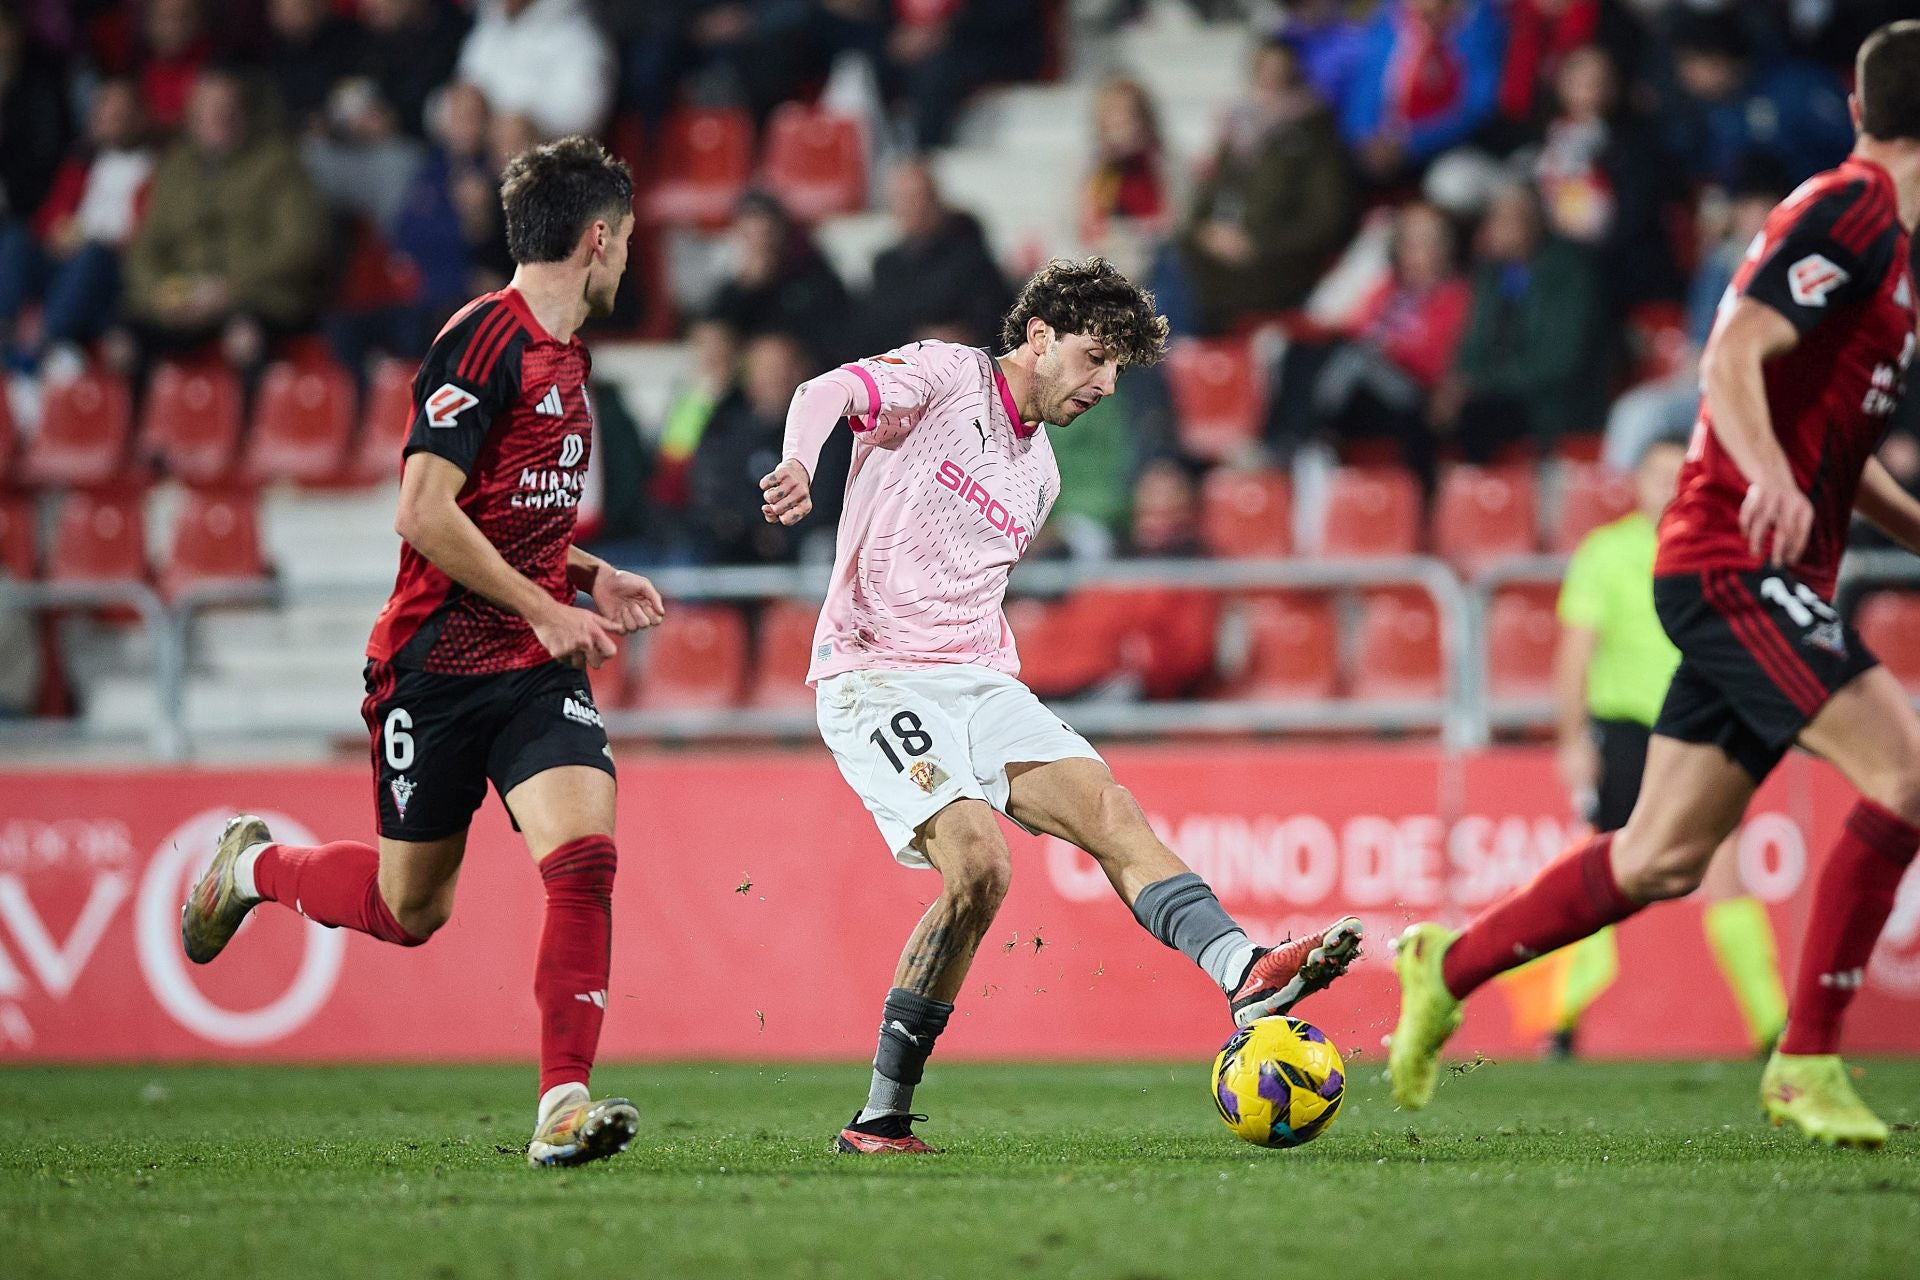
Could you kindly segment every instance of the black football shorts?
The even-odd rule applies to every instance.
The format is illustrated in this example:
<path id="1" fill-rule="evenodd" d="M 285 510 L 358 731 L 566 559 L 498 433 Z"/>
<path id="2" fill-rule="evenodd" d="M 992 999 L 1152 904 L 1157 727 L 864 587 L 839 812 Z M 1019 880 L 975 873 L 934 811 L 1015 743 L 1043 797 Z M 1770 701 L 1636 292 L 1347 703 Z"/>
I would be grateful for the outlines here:
<path id="1" fill-rule="evenodd" d="M 1878 661 L 1826 599 L 1784 569 L 1744 571 L 1727 569 L 1659 576 L 1654 581 L 1655 604 L 1662 626 L 1682 655 L 1653 732 L 1678 740 L 1719 746 L 1758 782 L 1764 779 L 1832 695 Z"/>
<path id="2" fill-rule="evenodd" d="M 384 837 L 410 841 L 435 840 L 466 829 L 484 797 L 489 780 L 503 799 L 517 785 L 550 768 L 582 764 L 614 773 L 611 751 L 585 672 L 557 662 L 503 673 L 468 675 L 397 669 L 384 662 L 368 661 L 365 671 L 367 690 L 362 713 L 371 735 L 378 829 Z"/>

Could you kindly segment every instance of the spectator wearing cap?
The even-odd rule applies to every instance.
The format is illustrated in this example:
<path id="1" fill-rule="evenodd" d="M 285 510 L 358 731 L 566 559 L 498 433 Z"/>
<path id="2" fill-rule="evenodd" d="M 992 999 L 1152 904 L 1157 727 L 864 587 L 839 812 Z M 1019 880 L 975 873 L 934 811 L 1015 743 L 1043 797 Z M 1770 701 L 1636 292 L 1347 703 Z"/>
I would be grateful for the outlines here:
<path id="1" fill-rule="evenodd" d="M 599 135 L 611 117 L 617 69 L 613 47 L 591 18 L 583 0 L 479 0 L 476 20 L 462 47 L 457 67 L 458 78 L 480 89 L 496 114 L 526 116 L 544 137 L 575 134 Z"/>
<path id="2" fill-rule="evenodd" d="M 880 351 L 918 338 L 937 337 L 972 345 L 987 345 L 997 338 L 1001 320 L 1013 295 L 991 252 L 979 220 L 970 213 L 947 205 L 930 165 L 921 159 L 899 163 L 887 179 L 888 205 L 900 238 L 876 257 L 865 309 L 866 347 Z"/>

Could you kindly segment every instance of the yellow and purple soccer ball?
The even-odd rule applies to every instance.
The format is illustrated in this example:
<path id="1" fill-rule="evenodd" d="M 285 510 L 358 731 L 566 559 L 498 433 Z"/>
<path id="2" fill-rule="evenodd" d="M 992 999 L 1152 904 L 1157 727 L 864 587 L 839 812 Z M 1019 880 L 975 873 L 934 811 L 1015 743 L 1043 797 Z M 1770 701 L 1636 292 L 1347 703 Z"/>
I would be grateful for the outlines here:
<path id="1" fill-rule="evenodd" d="M 1332 1124 L 1342 1104 L 1345 1081 L 1344 1065 L 1336 1048 L 1319 1028 L 1290 1016 L 1265 1017 L 1236 1032 L 1217 1055 L 1212 1072 L 1213 1098 L 1224 1122 L 1240 1139 L 1268 1148 L 1292 1148 L 1314 1140 Z"/>

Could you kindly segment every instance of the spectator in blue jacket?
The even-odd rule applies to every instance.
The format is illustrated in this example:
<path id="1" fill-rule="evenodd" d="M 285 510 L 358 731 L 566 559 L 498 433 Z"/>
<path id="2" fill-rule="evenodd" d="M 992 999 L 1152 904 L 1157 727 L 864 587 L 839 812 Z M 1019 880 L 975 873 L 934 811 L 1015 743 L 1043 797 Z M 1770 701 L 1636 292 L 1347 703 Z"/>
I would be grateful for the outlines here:
<path id="1" fill-rule="evenodd" d="M 1420 168 L 1445 149 L 1464 142 L 1492 117 L 1496 109 L 1504 54 L 1504 30 L 1493 0 L 1387 0 L 1364 33 L 1356 71 L 1342 110 L 1341 128 L 1365 173 L 1381 182 Z"/>
<path id="2" fill-rule="evenodd" d="M 1671 36 L 1677 90 L 1662 115 L 1671 148 L 1693 174 L 1731 186 L 1745 157 L 1758 153 L 1774 158 L 1794 184 L 1840 162 L 1852 147 L 1853 133 L 1843 88 L 1831 73 L 1811 62 L 1789 56 L 1760 57 L 1736 15 L 1681 12 L 1673 20 Z"/>

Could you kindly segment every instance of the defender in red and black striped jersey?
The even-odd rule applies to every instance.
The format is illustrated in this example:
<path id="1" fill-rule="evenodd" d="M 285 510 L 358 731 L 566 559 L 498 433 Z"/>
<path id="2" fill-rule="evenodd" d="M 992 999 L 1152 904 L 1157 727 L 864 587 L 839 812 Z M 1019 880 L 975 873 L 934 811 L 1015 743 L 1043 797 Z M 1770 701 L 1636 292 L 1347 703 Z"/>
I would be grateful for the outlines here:
<path id="1" fill-rule="evenodd" d="M 664 609 L 652 585 L 571 545 L 591 437 L 587 354 L 576 333 L 590 315 L 609 312 L 626 264 L 633 190 L 627 168 L 587 138 L 567 138 L 517 155 L 506 168 L 500 197 L 516 271 L 510 286 L 467 305 L 440 334 L 418 373 L 395 527 L 403 539 L 399 579 L 368 643 L 364 713 L 371 740 L 378 847 L 347 840 L 305 849 L 274 843 L 261 820 L 244 815 L 230 823 L 182 912 L 182 941 L 191 960 L 211 961 L 258 902 L 281 901 L 313 919 L 407 947 L 422 943 L 448 919 L 472 817 L 492 783 L 539 867 L 547 902 L 533 986 L 541 1017 L 539 1100 L 527 1158 L 536 1165 L 572 1165 L 623 1151 L 637 1129 L 637 1112 L 624 1098 L 593 1100 L 586 1087 L 604 1015 L 610 963 L 615 801 L 612 752 L 584 670 L 616 655 L 616 637 L 659 623 Z"/>
<path id="2" fill-rule="evenodd" d="M 1773 212 L 1723 301 L 1702 360 L 1703 403 L 1689 458 L 1661 524 L 1653 590 L 1660 620 L 1682 656 L 1652 734 L 1639 797 L 1623 830 L 1584 840 L 1456 935 L 1433 923 L 1408 929 L 1396 960 L 1403 999 L 1387 1065 L 1397 1102 L 1418 1108 L 1432 1097 L 1440 1050 L 1460 1019 L 1459 1002 L 1494 975 L 1698 886 L 1715 849 L 1738 825 L 1758 785 L 1794 743 L 1828 759 L 1863 793 L 1821 870 L 1785 1031 L 1760 1081 L 1765 1115 L 1828 1144 L 1881 1146 L 1889 1130 L 1862 1102 L 1837 1051 L 1842 1018 L 1920 842 L 1920 715 L 1831 604 L 1848 524 L 1857 512 L 1911 550 L 1920 551 L 1920 506 L 1874 457 L 1914 353 L 1916 316 L 1908 237 L 1920 215 L 1920 20 L 1885 25 L 1861 46 L 1852 108 L 1859 136 L 1848 160 L 1805 184 Z"/>
<path id="3" fill-rule="evenodd" d="M 457 505 L 513 569 L 535 582 L 558 603 L 572 604 L 575 589 L 568 575 L 568 553 L 590 457 L 592 428 L 587 391 L 590 357 L 577 334 L 562 344 L 545 331 L 518 292 L 510 287 L 477 299 L 456 313 L 437 337 L 414 380 L 414 413 L 404 453 L 428 452 L 446 459 L 467 475 Z M 455 581 L 410 543 L 403 545 L 395 589 L 375 624 L 367 649 L 368 658 L 404 670 L 475 674 L 524 669 L 553 660 L 527 618 Z"/>

